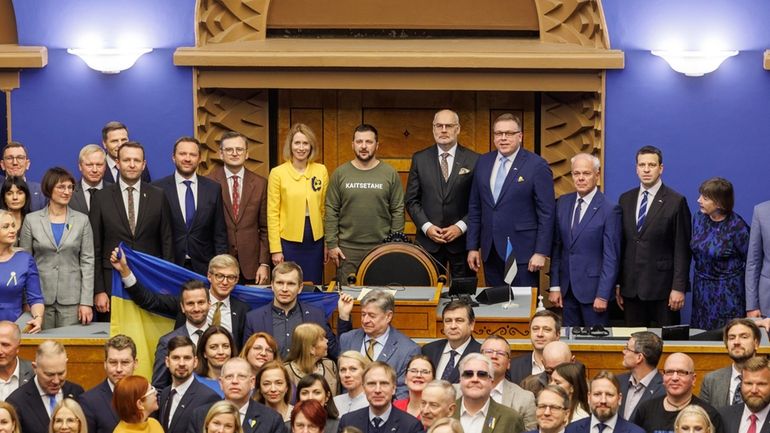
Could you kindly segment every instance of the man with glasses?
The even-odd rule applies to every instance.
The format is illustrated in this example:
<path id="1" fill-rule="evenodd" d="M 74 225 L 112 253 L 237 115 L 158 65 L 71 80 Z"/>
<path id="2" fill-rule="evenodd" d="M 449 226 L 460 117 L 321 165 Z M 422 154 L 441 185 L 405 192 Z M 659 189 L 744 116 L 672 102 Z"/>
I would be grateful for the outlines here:
<path id="1" fill-rule="evenodd" d="M 555 385 L 547 385 L 538 393 L 536 411 L 538 428 L 527 433 L 560 433 L 564 431 L 569 419 L 570 396 L 562 387 Z"/>
<path id="2" fill-rule="evenodd" d="M 2 159 L 0 162 L 0 167 L 5 172 L 5 176 L 15 176 L 24 179 L 27 184 L 29 191 L 29 197 L 27 197 L 30 207 L 30 211 L 34 211 L 39 210 L 46 206 L 46 200 L 42 193 L 40 183 L 31 181 L 25 178 L 31 163 L 26 149 L 20 142 L 10 142 L 3 148 Z"/>
<path id="3" fill-rule="evenodd" d="M 497 150 L 480 156 L 476 166 L 469 204 L 467 240 L 468 264 L 472 270 L 478 271 L 483 260 L 486 286 L 497 286 L 505 284 L 504 274 L 509 244 L 518 269 L 512 285 L 533 287 L 539 284 L 538 272 L 545 264 L 545 258 L 551 254 L 555 211 L 554 187 L 551 169 L 543 158 L 522 148 L 522 124 L 519 118 L 509 113 L 504 113 L 493 122 L 494 144 Z"/>
<path id="4" fill-rule="evenodd" d="M 700 398 L 718 409 L 728 405 L 739 404 L 743 402 L 741 390 L 743 364 L 753 357 L 760 345 L 761 333 L 753 319 L 739 318 L 730 321 L 724 329 L 723 340 L 733 364 L 709 373 L 705 377 L 700 389 Z"/>
<path id="5" fill-rule="evenodd" d="M 101 132 L 102 138 L 102 145 L 107 155 L 107 168 L 104 174 L 104 183 L 115 183 L 119 177 L 118 150 L 122 145 L 129 141 L 128 130 L 124 124 L 118 121 L 110 121 L 103 127 Z M 142 181 L 149 183 L 151 182 L 151 177 L 149 172 L 149 168 L 145 166 L 141 174 Z"/>
<path id="6" fill-rule="evenodd" d="M 243 433 L 289 433 L 281 416 L 273 410 L 251 398 L 255 387 L 255 377 L 249 362 L 242 358 L 236 357 L 226 361 L 222 367 L 219 381 L 226 400 L 234 404 L 239 410 L 240 421 Z M 200 433 L 206 431 L 205 419 L 213 403 L 200 406 L 194 410 L 187 426 L 186 433 Z"/>
<path id="7" fill-rule="evenodd" d="M 510 362 L 510 345 L 506 339 L 494 334 L 487 337 L 481 347 L 480 353 L 484 355 L 492 361 L 494 371 L 493 386 L 491 397 L 494 401 L 517 411 L 523 418 L 524 426 L 527 431 L 537 427 L 535 394 L 504 378 Z"/>
<path id="8" fill-rule="evenodd" d="M 420 407 L 420 420 L 426 432 L 437 420 L 447 417 L 451 417 L 455 411 L 457 398 L 455 388 L 452 384 L 444 380 L 433 380 L 426 385 L 422 392 Z"/>
<path id="9" fill-rule="evenodd" d="M 588 398 L 592 416 L 573 422 L 567 426 L 566 433 L 589 433 L 597 431 L 601 433 L 644 433 L 643 429 L 621 418 L 618 413 L 619 406 L 622 396 L 619 391 L 619 382 L 613 373 L 602 370 L 590 381 Z"/>
<path id="10" fill-rule="evenodd" d="M 620 391 L 623 396 L 620 407 L 620 416 L 624 419 L 629 420 L 633 419 L 637 407 L 648 400 L 665 395 L 662 375 L 658 372 L 657 368 L 663 349 L 663 342 L 660 337 L 650 331 L 640 331 L 632 334 L 622 351 L 623 355 L 622 365 L 629 371 L 617 376 L 620 386 Z"/>
<path id="11" fill-rule="evenodd" d="M 248 156 L 248 142 L 245 136 L 237 132 L 227 130 L 219 140 L 220 148 L 219 155 L 225 165 L 212 170 L 209 177 L 220 184 L 223 198 L 225 219 L 230 254 L 238 259 L 241 265 L 240 274 L 240 284 L 265 284 L 269 283 L 270 265 L 270 258 L 267 233 L 267 179 L 245 168 L 245 163 Z"/>
<path id="12" fill-rule="evenodd" d="M 676 418 L 680 411 L 688 405 L 696 405 L 702 407 L 708 414 L 715 428 L 715 433 L 724 433 L 721 417 L 717 411 L 710 405 L 692 394 L 696 376 L 693 359 L 683 353 L 674 353 L 669 355 L 664 364 L 663 375 L 663 382 L 665 390 L 665 395 L 647 401 L 639 405 L 633 417 L 630 421 L 644 429 L 647 433 L 664 432 L 673 432 Z"/>
<path id="13" fill-rule="evenodd" d="M 491 397 L 493 387 L 494 372 L 492 361 L 484 355 L 475 353 L 467 356 L 460 362 L 460 387 L 462 395 L 458 400 L 456 409 L 453 417 L 460 420 L 465 433 L 480 433 L 484 431 L 495 431 L 515 433 L 520 433 L 524 431 L 524 425 L 523 418 L 515 411 L 494 401 Z"/>
<path id="14" fill-rule="evenodd" d="M 416 418 L 406 412 L 394 407 L 392 401 L 396 386 L 396 372 L 388 363 L 376 361 L 368 365 L 364 371 L 363 378 L 363 387 L 369 406 L 346 414 L 340 420 L 338 430 L 342 431 L 347 427 L 355 427 L 364 432 L 389 433 L 393 432 L 404 433 L 423 433 L 423 426 Z"/>
<path id="15" fill-rule="evenodd" d="M 431 342 L 422 347 L 422 353 L 429 358 L 431 362 L 436 368 L 435 377 L 454 383 L 459 383 L 459 372 L 457 365 L 461 359 L 471 353 L 478 353 L 480 349 L 480 344 L 472 335 L 475 322 L 475 316 L 472 306 L 462 300 L 452 300 L 444 306 L 442 313 L 443 333 L 447 338 Z"/>
<path id="16" fill-rule="evenodd" d="M 75 188 L 69 206 L 73 209 L 88 215 L 90 211 L 92 195 L 98 190 L 102 189 L 104 185 L 103 179 L 106 168 L 106 155 L 104 150 L 99 146 L 95 144 L 87 144 L 80 150 L 78 160 L 78 169 L 81 174 L 81 179 L 75 184 Z"/>
<path id="17" fill-rule="evenodd" d="M 473 175 L 473 170 L 479 155 L 475 152 L 457 143 L 460 130 L 459 117 L 456 112 L 446 109 L 437 112 L 434 116 L 432 125 L 435 144 L 413 155 L 407 183 L 405 198 L 406 207 L 417 228 L 416 241 L 424 248 L 443 266 L 449 265 L 452 278 L 471 277 L 476 274 L 467 266 L 466 253 L 466 240 L 468 204 Z"/>

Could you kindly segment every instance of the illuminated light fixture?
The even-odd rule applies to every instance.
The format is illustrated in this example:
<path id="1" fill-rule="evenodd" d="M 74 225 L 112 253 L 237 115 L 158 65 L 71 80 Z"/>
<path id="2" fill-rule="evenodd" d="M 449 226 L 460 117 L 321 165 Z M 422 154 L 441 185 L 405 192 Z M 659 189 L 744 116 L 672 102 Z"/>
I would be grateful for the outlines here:
<path id="1" fill-rule="evenodd" d="M 664 59 L 674 71 L 679 72 L 687 76 L 696 77 L 715 71 L 726 59 L 737 55 L 740 51 L 732 50 L 704 51 L 676 51 L 654 50 L 650 53 Z"/>
<path id="2" fill-rule="evenodd" d="M 79 57 L 91 68 L 97 71 L 108 74 L 116 74 L 132 67 L 141 56 L 152 51 L 152 48 L 97 48 L 93 49 L 68 49 L 67 52 Z"/>

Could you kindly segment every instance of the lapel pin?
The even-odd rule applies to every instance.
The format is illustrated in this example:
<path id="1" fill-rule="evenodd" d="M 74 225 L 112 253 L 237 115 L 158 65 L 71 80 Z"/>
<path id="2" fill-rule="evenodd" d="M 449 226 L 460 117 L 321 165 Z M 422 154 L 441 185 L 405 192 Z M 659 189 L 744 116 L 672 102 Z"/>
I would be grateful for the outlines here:
<path id="1" fill-rule="evenodd" d="M 496 422 L 496 418 L 493 417 L 489 420 L 488 425 L 488 426 L 490 430 L 494 430 Z"/>
<path id="2" fill-rule="evenodd" d="M 257 422 L 253 419 L 250 419 L 249 422 L 250 427 L 253 428 L 255 427 L 256 423 Z"/>
<path id="3" fill-rule="evenodd" d="M 517 180 L 517 182 L 522 183 L 520 182 L 524 182 L 524 180 L 523 176 L 519 176 Z"/>

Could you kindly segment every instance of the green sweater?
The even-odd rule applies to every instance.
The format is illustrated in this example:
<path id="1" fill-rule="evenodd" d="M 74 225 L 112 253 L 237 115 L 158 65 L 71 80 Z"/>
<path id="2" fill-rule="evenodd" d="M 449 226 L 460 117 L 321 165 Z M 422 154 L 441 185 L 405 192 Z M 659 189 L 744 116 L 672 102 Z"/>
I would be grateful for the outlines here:
<path id="1" fill-rule="evenodd" d="M 404 232 L 404 195 L 400 177 L 393 167 L 383 162 L 369 170 L 360 170 L 349 161 L 335 170 L 330 179 L 325 202 L 325 239 L 328 248 L 343 247 L 363 248 L 378 244 L 391 232 Z"/>

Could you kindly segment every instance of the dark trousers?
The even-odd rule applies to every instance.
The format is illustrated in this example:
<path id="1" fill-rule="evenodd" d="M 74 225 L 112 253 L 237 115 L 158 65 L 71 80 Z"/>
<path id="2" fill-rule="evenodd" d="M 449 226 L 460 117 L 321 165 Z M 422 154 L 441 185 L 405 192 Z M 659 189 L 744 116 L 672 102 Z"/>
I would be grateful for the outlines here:
<path id="1" fill-rule="evenodd" d="M 679 311 L 671 311 L 668 306 L 668 299 L 662 300 L 642 300 L 637 297 L 629 298 L 624 296 L 624 314 L 626 326 L 633 327 L 658 327 L 676 325 L 680 324 L 680 315 Z"/>
<path id="2" fill-rule="evenodd" d="M 441 266 L 447 267 L 452 279 L 457 278 L 472 277 L 476 275 L 476 273 L 470 269 L 467 263 L 467 252 L 463 250 L 457 253 L 454 253 L 448 250 L 447 246 L 442 246 L 434 253 L 430 253 L 433 258 L 440 264 L 439 268 L 439 273 L 443 273 L 446 269 L 441 269 Z"/>
<path id="3" fill-rule="evenodd" d="M 586 304 L 581 303 L 574 295 L 573 290 L 569 289 L 566 293 L 562 292 L 563 308 L 562 314 L 563 316 L 563 326 L 592 326 L 596 325 L 609 326 L 609 301 L 608 304 L 608 309 L 600 314 L 593 310 L 593 302 Z"/>

